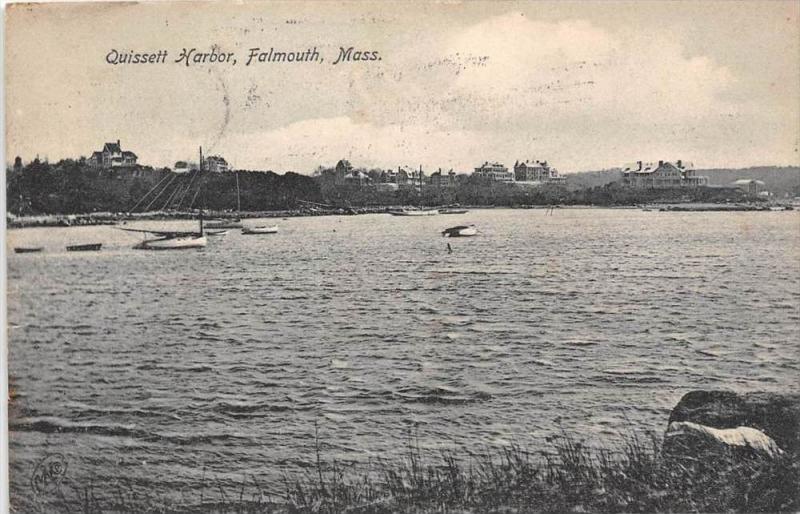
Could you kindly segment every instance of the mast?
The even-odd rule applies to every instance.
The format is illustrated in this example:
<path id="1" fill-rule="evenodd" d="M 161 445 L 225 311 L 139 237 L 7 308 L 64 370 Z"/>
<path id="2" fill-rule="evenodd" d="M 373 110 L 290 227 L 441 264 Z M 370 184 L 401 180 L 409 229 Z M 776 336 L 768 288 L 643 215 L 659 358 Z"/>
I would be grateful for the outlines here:
<path id="1" fill-rule="evenodd" d="M 238 176 L 238 171 L 239 170 L 235 171 L 236 182 L 237 192 L 237 218 L 241 219 L 241 213 L 240 196 L 240 192 Z"/>
<path id="2" fill-rule="evenodd" d="M 201 238 L 204 235 L 203 224 L 203 209 L 201 204 L 199 212 L 199 229 L 200 231 L 199 234 Z M 203 166 L 203 162 L 202 145 L 199 148 L 199 155 L 200 159 L 199 166 L 199 174 L 202 174 Z M 202 180 L 201 183 L 202 186 Z"/>

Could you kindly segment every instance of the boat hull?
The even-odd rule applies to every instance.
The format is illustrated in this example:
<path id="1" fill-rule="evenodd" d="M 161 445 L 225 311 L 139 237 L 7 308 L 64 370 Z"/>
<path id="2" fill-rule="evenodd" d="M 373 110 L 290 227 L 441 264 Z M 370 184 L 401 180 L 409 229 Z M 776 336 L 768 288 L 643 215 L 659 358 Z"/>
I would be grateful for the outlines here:
<path id="1" fill-rule="evenodd" d="M 18 247 L 14 248 L 15 253 L 38 253 L 43 251 L 43 248 L 37 248 L 21 247 Z"/>
<path id="2" fill-rule="evenodd" d="M 479 233 L 476 228 L 472 226 L 465 226 L 463 227 L 457 227 L 449 228 L 443 231 L 442 234 L 445 237 L 471 237 L 475 236 Z"/>
<path id="3" fill-rule="evenodd" d="M 102 243 L 95 243 L 93 244 L 71 245 L 66 247 L 66 250 L 71 252 L 82 251 L 98 251 L 102 248 Z"/>
<path id="4" fill-rule="evenodd" d="M 243 223 L 240 221 L 221 221 L 219 222 L 209 222 L 205 224 L 206 228 L 213 229 L 234 229 L 243 227 Z"/>
<path id="5" fill-rule="evenodd" d="M 278 232 L 278 226 L 272 226 L 270 227 L 251 227 L 242 229 L 242 234 L 248 235 L 269 234 L 274 234 Z"/>
<path id="6" fill-rule="evenodd" d="M 198 248 L 204 248 L 207 244 L 207 240 L 205 236 L 201 236 L 197 237 L 181 237 L 156 239 L 144 241 L 138 245 L 134 247 L 135 249 L 152 250 L 176 250 Z"/>
<path id="7" fill-rule="evenodd" d="M 439 210 L 434 209 L 432 210 L 415 210 L 393 211 L 388 212 L 394 216 L 431 216 L 439 214 Z"/>

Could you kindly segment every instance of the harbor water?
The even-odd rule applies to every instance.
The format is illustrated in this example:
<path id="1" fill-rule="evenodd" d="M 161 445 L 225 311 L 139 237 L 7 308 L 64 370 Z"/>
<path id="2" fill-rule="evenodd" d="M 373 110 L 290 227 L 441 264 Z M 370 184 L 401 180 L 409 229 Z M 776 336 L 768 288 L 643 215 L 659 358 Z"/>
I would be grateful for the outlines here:
<path id="1" fill-rule="evenodd" d="M 278 219 L 278 234 L 212 236 L 206 249 L 164 253 L 132 250 L 141 236 L 106 226 L 12 230 L 7 237 L 11 500 L 20 509 L 38 500 L 30 480 L 40 460 L 59 453 L 67 464 L 62 487 L 93 485 L 99 494 L 113 485 L 189 503 L 220 494 L 210 480 L 234 492 L 245 479 L 279 500 L 285 478 L 300 475 L 316 463 L 317 434 L 322 458 L 346 463 L 403 457 L 409 436 L 423 449 L 453 448 L 468 451 L 518 444 L 535 450 L 562 430 L 590 444 L 613 445 L 632 433 L 663 432 L 671 407 L 692 388 L 782 391 L 798 387 L 800 346 L 800 212 L 647 212 L 631 209 L 484 210 L 451 216 L 397 217 L 382 215 Z M 444 239 L 442 228 L 474 222 L 480 231 L 478 237 Z M 135 228 L 192 228 L 190 221 L 128 223 Z M 66 252 L 65 245 L 103 242 L 100 252 Z M 40 247 L 42 253 L 14 254 L 13 247 Z"/>

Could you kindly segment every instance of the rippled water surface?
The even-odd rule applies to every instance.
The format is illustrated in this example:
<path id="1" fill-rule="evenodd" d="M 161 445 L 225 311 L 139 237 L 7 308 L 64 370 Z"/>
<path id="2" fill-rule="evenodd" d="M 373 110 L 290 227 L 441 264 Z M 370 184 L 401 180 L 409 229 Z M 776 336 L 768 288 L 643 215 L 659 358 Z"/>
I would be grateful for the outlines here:
<path id="1" fill-rule="evenodd" d="M 326 458 L 353 461 L 401 455 L 410 430 L 426 448 L 536 443 L 563 429 L 588 440 L 614 441 L 634 430 L 662 430 L 674 402 L 692 388 L 726 388 L 738 391 L 783 390 L 798 386 L 800 326 L 800 216 L 797 212 L 678 213 L 563 208 L 548 216 L 545 210 L 479 210 L 464 215 L 411 218 L 376 215 L 285 219 L 277 235 L 245 236 L 233 231 L 198 251 L 146 252 L 130 249 L 140 237 L 108 227 L 26 229 L 9 232 L 7 246 L 45 246 L 44 254 L 8 254 L 8 313 L 10 349 L 12 501 L 23 505 L 31 496 L 29 479 L 38 460 L 57 451 L 68 461 L 67 479 L 81 483 L 107 476 L 158 495 L 193 494 L 211 477 L 227 485 L 253 475 L 265 491 L 280 495 L 283 475 L 297 473 L 315 461 L 314 436 L 316 422 Z M 442 227 L 472 221 L 481 229 L 480 237 L 445 240 L 438 234 Z M 100 253 L 66 253 L 65 244 L 104 242 Z M 129 226 L 165 228 L 187 222 L 142 222 Z"/>

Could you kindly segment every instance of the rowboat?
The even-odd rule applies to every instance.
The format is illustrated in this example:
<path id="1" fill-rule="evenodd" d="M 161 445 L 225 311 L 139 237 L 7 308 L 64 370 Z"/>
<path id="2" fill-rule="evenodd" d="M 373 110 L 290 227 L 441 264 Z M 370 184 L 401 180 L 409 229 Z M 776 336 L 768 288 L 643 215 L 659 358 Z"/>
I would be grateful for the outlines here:
<path id="1" fill-rule="evenodd" d="M 208 236 L 222 236 L 226 235 L 229 231 L 230 230 L 206 230 L 205 233 Z"/>
<path id="2" fill-rule="evenodd" d="M 42 252 L 44 248 L 40 247 L 15 247 L 14 249 L 15 253 L 33 253 Z"/>
<path id="3" fill-rule="evenodd" d="M 273 234 L 278 232 L 278 225 L 272 226 L 266 226 L 246 227 L 242 229 L 242 234 L 252 235 L 263 234 Z"/>
<path id="4" fill-rule="evenodd" d="M 98 251 L 102 248 L 102 243 L 92 243 L 90 244 L 70 245 L 66 247 L 66 250 L 71 252 L 80 251 Z"/>
<path id="5" fill-rule="evenodd" d="M 468 212 L 468 211 L 469 210 L 465 209 L 446 208 L 440 210 L 439 213 L 447 215 L 448 214 L 464 214 Z"/>
<path id="6" fill-rule="evenodd" d="M 442 235 L 445 237 L 467 237 L 476 236 L 478 232 L 474 224 L 468 225 L 456 226 L 448 228 L 442 231 Z"/>

